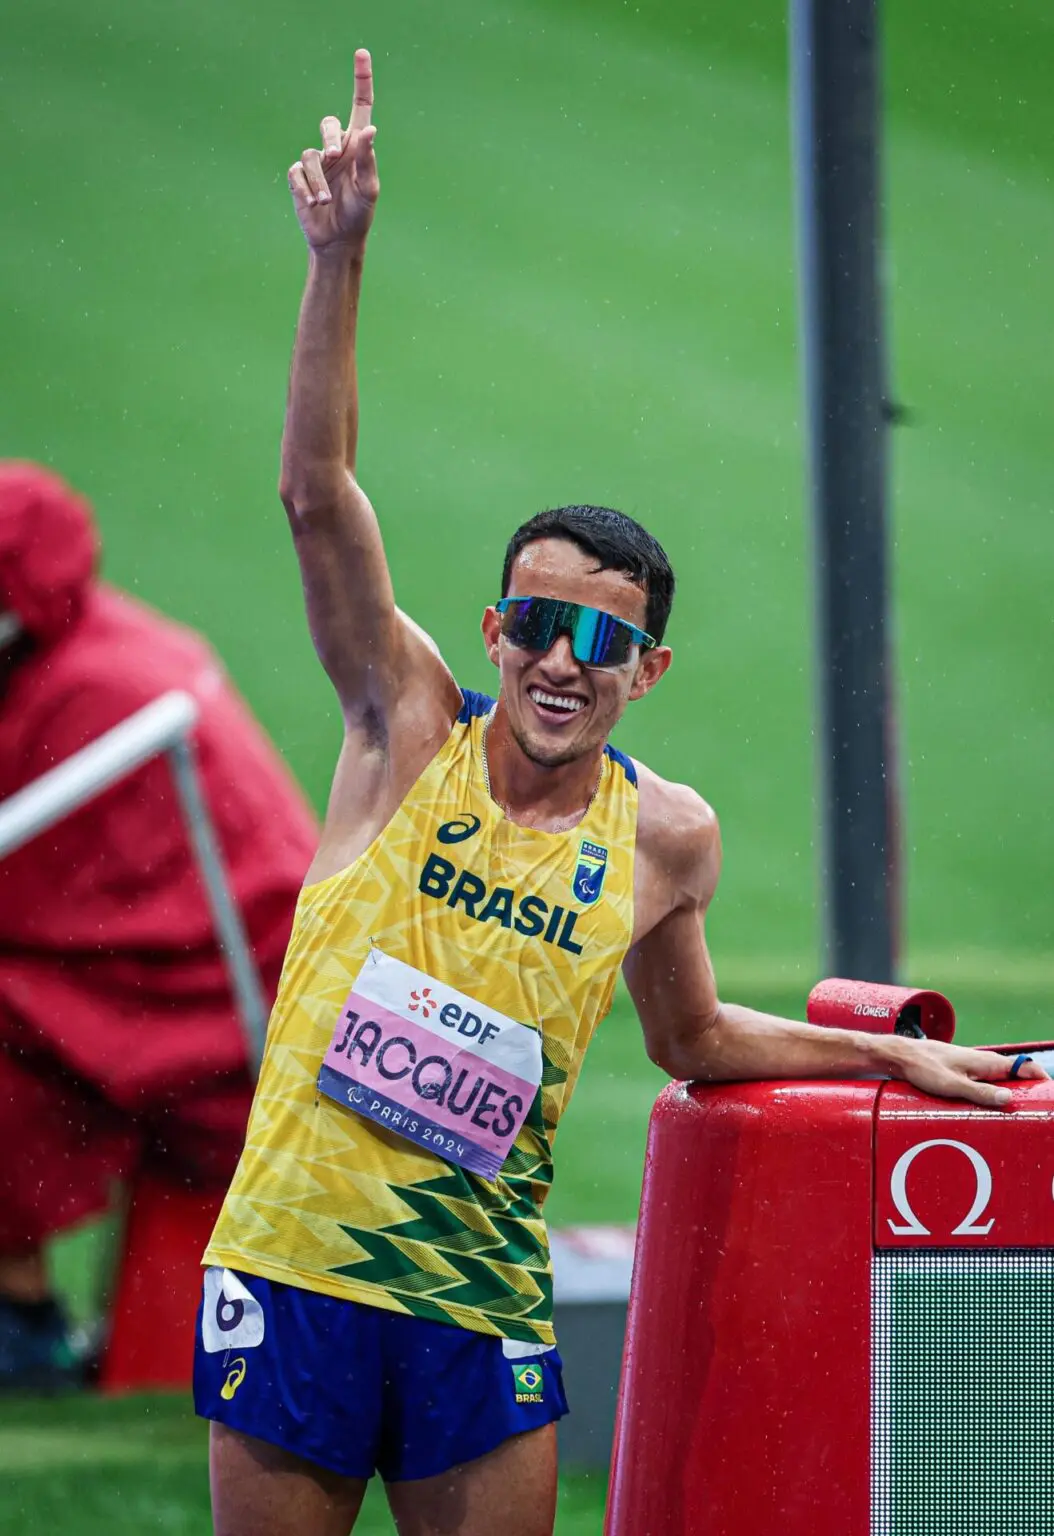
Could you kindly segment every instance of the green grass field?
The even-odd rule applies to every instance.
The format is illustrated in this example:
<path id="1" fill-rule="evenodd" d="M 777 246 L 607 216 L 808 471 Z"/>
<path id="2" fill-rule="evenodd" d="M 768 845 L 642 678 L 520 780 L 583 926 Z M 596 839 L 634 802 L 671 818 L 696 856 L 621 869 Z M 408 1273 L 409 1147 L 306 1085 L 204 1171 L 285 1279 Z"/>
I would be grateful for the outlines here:
<path id="1" fill-rule="evenodd" d="M 210 1529 L 207 1466 L 207 1428 L 180 1399 L 152 1394 L 100 1404 L 86 1400 L 13 1404 L 0 1400 L 0 1481 L 5 1489 L 0 1506 L 0 1536 L 34 1536 L 57 1532 L 88 1536 L 132 1536 L 206 1536 Z M 561 1479 L 558 1528 L 562 1536 L 593 1536 L 599 1531 L 604 1479 L 574 1472 Z M 380 1486 L 371 1485 L 355 1536 L 387 1536 L 394 1530 Z"/>
<path id="2" fill-rule="evenodd" d="M 324 26 L 271 0 L 222 6 L 46 0 L 8 16 L 2 82 L 8 213 L 0 255 L 4 389 L 0 452 L 52 462 L 94 499 L 105 536 L 109 577 L 206 632 L 320 806 L 339 737 L 336 711 L 310 650 L 275 480 L 288 355 L 304 261 L 283 178 L 325 111 L 347 111 L 352 46 L 367 41 L 376 57 L 383 199 L 370 259 L 362 337 L 362 475 L 381 513 L 400 601 L 432 632 L 467 685 L 490 683 L 476 632 L 511 527 L 542 505 L 576 499 L 606 500 L 642 517 L 667 544 L 680 580 L 671 678 L 624 722 L 619 744 L 702 789 L 722 815 L 727 869 L 709 929 L 724 995 L 796 1013 L 819 972 L 810 609 L 782 3 L 700 8 L 683 0 L 507 0 L 352 7 Z M 1051 609 L 1050 256 L 1054 246 L 1054 105 L 1047 79 L 1054 24 L 1043 0 L 999 10 L 972 0 L 922 0 L 887 11 L 889 280 L 895 390 L 914 418 L 895 438 L 894 547 L 906 838 L 908 975 L 952 993 L 967 1041 L 1051 1032 Z M 180 1403 L 5 1405 L 0 1420 L 3 1531 L 207 1531 L 201 1436 Z M 647 1110 L 658 1085 L 623 1002 L 599 1035 L 560 1143 L 554 1221 L 634 1217 Z M 561 1532 L 600 1530 L 598 1485 L 568 1480 Z M 62 1271 L 83 1294 L 84 1244 L 66 1244 Z"/>

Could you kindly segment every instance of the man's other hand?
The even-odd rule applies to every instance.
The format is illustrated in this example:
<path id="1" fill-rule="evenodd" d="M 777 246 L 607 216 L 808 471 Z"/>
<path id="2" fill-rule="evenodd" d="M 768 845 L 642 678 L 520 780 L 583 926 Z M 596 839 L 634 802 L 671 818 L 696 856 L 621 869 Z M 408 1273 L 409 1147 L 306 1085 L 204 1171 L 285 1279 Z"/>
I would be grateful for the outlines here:
<path id="1" fill-rule="evenodd" d="M 899 1076 L 921 1090 L 939 1097 L 963 1099 L 987 1108 L 1004 1108 L 1011 1101 L 1011 1091 L 1006 1085 L 1015 1057 L 936 1042 L 898 1040 L 903 1049 L 898 1051 Z M 1013 1081 L 1018 1082 L 1046 1079 L 1048 1074 L 1035 1061 L 1025 1061 Z"/>

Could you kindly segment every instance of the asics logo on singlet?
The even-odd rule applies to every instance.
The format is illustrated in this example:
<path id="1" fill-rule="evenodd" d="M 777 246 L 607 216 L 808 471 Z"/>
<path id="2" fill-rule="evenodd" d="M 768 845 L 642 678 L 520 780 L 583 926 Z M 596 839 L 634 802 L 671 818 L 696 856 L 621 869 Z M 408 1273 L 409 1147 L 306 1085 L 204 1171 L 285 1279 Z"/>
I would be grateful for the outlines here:
<path id="1" fill-rule="evenodd" d="M 572 937 L 580 913 L 557 904 L 551 907 L 543 898 L 535 895 L 520 896 L 510 887 L 496 886 L 490 890 L 482 879 L 434 852 L 428 858 L 420 874 L 418 888 L 421 894 L 442 902 L 453 911 L 460 907 L 469 918 L 482 923 L 493 922 L 528 937 L 536 937 L 574 955 L 582 955 L 583 947 Z"/>
<path id="2" fill-rule="evenodd" d="M 436 835 L 439 842 L 445 844 L 454 844 L 464 841 L 473 836 L 480 830 L 481 822 L 480 817 L 466 813 L 457 818 L 445 823 L 438 828 Z"/>

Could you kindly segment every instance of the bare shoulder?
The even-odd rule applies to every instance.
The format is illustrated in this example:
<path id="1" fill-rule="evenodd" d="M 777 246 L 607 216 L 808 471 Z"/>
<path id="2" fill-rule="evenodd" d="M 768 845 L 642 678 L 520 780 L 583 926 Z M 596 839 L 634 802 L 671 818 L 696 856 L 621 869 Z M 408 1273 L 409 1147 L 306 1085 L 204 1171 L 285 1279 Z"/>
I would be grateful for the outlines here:
<path id="1" fill-rule="evenodd" d="M 345 711 L 343 759 L 361 757 L 368 772 L 371 757 L 389 795 L 401 798 L 449 734 L 463 703 L 462 693 L 434 638 L 404 611 L 395 608 L 399 653 L 396 687 L 386 708 Z M 371 805 L 376 795 L 367 789 L 366 799 Z"/>
<path id="2" fill-rule="evenodd" d="M 461 692 L 434 638 L 403 610 L 396 608 L 402 658 L 400 684 L 391 711 L 387 733 L 390 753 L 397 765 L 404 759 L 417 760 L 423 753 L 425 762 L 431 754 L 429 747 L 436 737 L 446 737 L 461 707 Z"/>
<path id="3" fill-rule="evenodd" d="M 720 867 L 720 831 L 717 816 L 710 804 L 691 786 L 666 780 L 643 764 L 637 763 L 639 794 L 637 850 L 652 878 L 662 881 L 675 901 L 678 896 L 706 905 L 712 894 Z"/>
<path id="4" fill-rule="evenodd" d="M 642 763 L 636 762 L 639 796 L 638 823 L 638 845 L 650 852 L 665 852 L 676 858 L 678 850 L 689 843 L 695 856 L 709 846 L 718 835 L 717 817 L 709 803 L 691 786 L 666 780 Z"/>
<path id="5" fill-rule="evenodd" d="M 420 775 L 446 742 L 462 705 L 462 693 L 432 637 L 408 615 L 397 609 L 402 655 L 398 689 L 386 714 L 364 711 L 345 713 L 343 740 L 332 783 L 320 846 L 308 876 L 309 882 L 321 880 L 347 867 L 365 850 L 391 818 Z"/>
<path id="6" fill-rule="evenodd" d="M 396 612 L 403 634 L 404 643 L 409 647 L 428 653 L 434 662 L 438 662 L 441 669 L 448 676 L 452 676 L 443 658 L 438 644 L 427 631 L 403 610 L 397 607 Z"/>

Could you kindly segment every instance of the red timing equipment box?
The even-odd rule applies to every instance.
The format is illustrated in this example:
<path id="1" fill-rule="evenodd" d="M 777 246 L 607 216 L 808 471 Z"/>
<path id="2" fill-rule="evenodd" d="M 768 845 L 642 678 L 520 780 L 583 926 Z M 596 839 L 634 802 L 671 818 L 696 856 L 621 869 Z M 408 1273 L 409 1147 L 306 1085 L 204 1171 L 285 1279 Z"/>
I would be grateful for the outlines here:
<path id="1" fill-rule="evenodd" d="M 992 1111 L 927 1097 L 900 1083 L 865 1081 L 670 1086 L 661 1094 L 651 1118 L 606 1529 L 607 1536 L 997 1536 L 1035 1536 L 1054 1531 L 1054 1081 L 1015 1086 L 1011 1110 Z"/>

